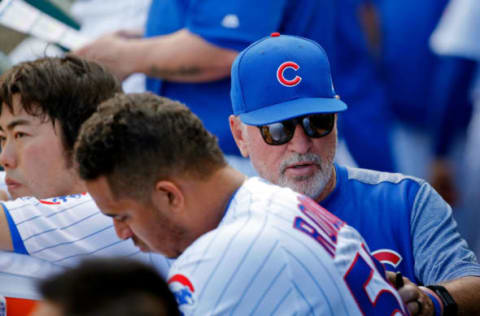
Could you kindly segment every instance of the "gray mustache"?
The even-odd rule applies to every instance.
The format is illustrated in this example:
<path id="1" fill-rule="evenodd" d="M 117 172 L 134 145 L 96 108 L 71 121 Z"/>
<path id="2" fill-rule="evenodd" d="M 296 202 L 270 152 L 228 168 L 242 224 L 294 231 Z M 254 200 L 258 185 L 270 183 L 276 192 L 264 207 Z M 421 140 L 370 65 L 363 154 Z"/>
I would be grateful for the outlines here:
<path id="1" fill-rule="evenodd" d="M 280 169 L 283 174 L 289 165 L 300 163 L 306 161 L 312 162 L 321 168 L 322 159 L 318 155 L 311 153 L 301 154 L 295 153 L 290 157 L 286 160 L 282 162 L 281 167 Z"/>

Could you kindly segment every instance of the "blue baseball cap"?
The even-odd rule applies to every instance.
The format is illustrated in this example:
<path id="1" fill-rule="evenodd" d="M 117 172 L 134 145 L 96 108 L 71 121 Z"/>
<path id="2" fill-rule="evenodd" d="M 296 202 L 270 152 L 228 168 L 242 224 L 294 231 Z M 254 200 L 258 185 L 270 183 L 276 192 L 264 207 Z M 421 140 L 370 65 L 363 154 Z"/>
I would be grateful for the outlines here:
<path id="1" fill-rule="evenodd" d="M 265 125 L 309 114 L 342 112 L 348 108 L 339 98 L 334 91 L 328 59 L 324 50 L 318 43 L 302 37 L 283 35 L 274 32 L 271 36 L 263 38 L 250 45 L 239 54 L 232 65 L 231 76 L 231 98 L 234 114 L 239 116 L 242 122 L 249 125 Z"/>

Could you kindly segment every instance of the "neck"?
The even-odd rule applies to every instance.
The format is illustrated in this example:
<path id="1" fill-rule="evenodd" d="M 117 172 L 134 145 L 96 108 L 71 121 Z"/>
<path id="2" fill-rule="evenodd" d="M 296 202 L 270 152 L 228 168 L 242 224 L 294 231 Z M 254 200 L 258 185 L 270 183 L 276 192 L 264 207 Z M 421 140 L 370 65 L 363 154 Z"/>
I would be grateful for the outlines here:
<path id="1" fill-rule="evenodd" d="M 60 196 L 65 196 L 84 193 L 88 191 L 87 190 L 85 182 L 77 177 L 75 178 L 69 178 L 65 177 L 63 178 L 65 185 L 65 187 L 61 191 L 59 190 L 47 192 L 48 194 L 42 195 L 44 196 L 38 195 L 34 196 L 41 199 L 46 198 L 52 198 Z"/>
<path id="2" fill-rule="evenodd" d="M 211 176 L 206 186 L 204 187 L 213 197 L 210 201 L 209 209 L 211 210 L 212 219 L 215 218 L 208 224 L 208 230 L 215 229 L 223 218 L 225 211 L 230 200 L 235 191 L 243 184 L 247 177 L 229 166 L 219 169 L 213 176 Z M 201 195 L 204 197 L 208 195 Z"/>
<path id="3" fill-rule="evenodd" d="M 78 194 L 82 193 L 87 192 L 87 190 L 85 182 L 81 180 L 79 180 L 74 186 L 69 194 Z"/>
<path id="4" fill-rule="evenodd" d="M 65 185 L 66 190 L 61 194 L 55 194 L 58 195 L 67 195 L 78 194 L 82 193 L 87 192 L 86 182 L 82 180 L 76 171 L 71 165 L 68 170 L 62 176 L 63 182 Z M 61 192 L 56 192 L 59 193 Z"/>
<path id="5" fill-rule="evenodd" d="M 216 228 L 219 224 L 223 217 L 228 204 L 233 194 L 243 183 L 247 177 L 233 168 L 226 166 L 213 173 L 208 179 L 202 179 L 200 185 L 198 182 L 191 187 L 192 193 L 190 203 L 192 224 L 196 227 L 191 238 L 191 242 L 202 235 Z"/>
<path id="6" fill-rule="evenodd" d="M 335 166 L 333 166 L 330 178 L 319 196 L 316 200 L 319 203 L 325 199 L 335 188 L 336 184 L 336 171 Z"/>

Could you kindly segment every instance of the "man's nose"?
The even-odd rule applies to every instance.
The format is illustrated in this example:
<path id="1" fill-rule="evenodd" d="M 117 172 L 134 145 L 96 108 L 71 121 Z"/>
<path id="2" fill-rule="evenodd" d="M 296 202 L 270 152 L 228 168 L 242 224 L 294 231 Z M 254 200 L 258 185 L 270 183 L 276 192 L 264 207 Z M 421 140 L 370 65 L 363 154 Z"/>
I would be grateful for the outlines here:
<path id="1" fill-rule="evenodd" d="M 298 123 L 295 128 L 294 134 L 292 138 L 288 143 L 288 149 L 295 152 L 302 154 L 309 152 L 311 148 L 312 144 L 312 139 L 307 135 L 305 133 L 302 126 Z"/>
<path id="2" fill-rule="evenodd" d="M 0 154 L 0 164 L 6 169 L 11 169 L 16 167 L 16 156 L 15 149 L 12 143 L 7 141 L 2 147 Z"/>

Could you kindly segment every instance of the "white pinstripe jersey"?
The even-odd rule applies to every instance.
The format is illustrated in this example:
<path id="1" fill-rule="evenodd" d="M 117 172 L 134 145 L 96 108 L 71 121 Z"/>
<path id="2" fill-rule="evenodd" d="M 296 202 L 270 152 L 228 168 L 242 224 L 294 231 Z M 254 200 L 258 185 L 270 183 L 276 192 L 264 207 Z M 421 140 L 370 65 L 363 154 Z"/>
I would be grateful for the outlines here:
<path id="1" fill-rule="evenodd" d="M 169 273 L 169 284 L 179 303 L 182 312 L 186 315 L 378 315 L 406 315 L 405 310 L 397 293 L 385 280 L 364 245 L 361 236 L 353 229 L 309 199 L 288 189 L 271 185 L 258 178 L 250 178 L 235 194 L 220 225 L 216 229 L 205 234 L 195 241 L 174 263 Z"/>
<path id="2" fill-rule="evenodd" d="M 0 295 L 7 297 L 30 299 L 39 299 L 40 297 L 36 291 L 35 282 L 53 273 L 59 272 L 63 269 L 61 267 L 42 260 L 25 255 L 8 252 L 0 252 Z"/>
<path id="3" fill-rule="evenodd" d="M 5 251 L 0 251 L 0 295 L 8 297 L 31 299 L 38 299 L 39 297 L 35 288 L 35 282 L 39 279 L 62 270 L 62 267 L 43 260 L 25 255 L 13 253 Z M 0 190 L 7 192 L 7 187 L 5 183 L 5 173 L 0 171 Z"/>
<path id="4" fill-rule="evenodd" d="M 2 202 L 3 206 L 11 217 L 19 234 L 19 238 L 11 237 L 24 246 L 26 251 L 30 256 L 0 251 L 0 294 L 12 297 L 31 298 L 38 298 L 34 289 L 33 283 L 38 279 L 61 269 L 66 266 L 74 265 L 87 256 L 123 256 L 137 259 L 151 264 L 165 277 L 172 261 L 158 254 L 149 254 L 140 252 L 131 241 L 121 241 L 116 235 L 111 218 L 103 215 L 88 194 L 77 194 L 62 197 L 40 200 L 31 197 L 21 198 L 12 201 Z"/>

